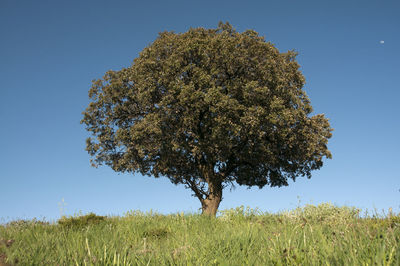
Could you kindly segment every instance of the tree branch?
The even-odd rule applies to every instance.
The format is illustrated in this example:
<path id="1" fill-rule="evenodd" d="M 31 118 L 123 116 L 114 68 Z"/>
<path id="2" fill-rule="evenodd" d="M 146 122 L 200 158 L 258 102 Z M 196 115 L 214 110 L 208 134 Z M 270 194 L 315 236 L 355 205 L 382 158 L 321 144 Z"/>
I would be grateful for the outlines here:
<path id="1" fill-rule="evenodd" d="M 191 189 L 195 194 L 194 194 L 201 202 L 204 200 L 204 196 L 207 196 L 207 193 L 203 191 L 204 185 L 203 185 L 199 187 L 198 186 L 194 180 L 190 179 L 185 179 L 184 183 L 186 186 L 186 187 Z"/>

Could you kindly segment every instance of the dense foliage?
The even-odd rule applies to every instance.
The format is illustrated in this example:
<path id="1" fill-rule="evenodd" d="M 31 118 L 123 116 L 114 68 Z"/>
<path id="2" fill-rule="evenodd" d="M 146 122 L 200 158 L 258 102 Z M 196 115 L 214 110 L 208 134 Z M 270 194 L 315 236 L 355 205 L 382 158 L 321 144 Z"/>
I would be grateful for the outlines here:
<path id="1" fill-rule="evenodd" d="M 157 177 L 165 176 L 175 184 L 185 184 L 201 200 L 203 212 L 215 215 L 222 197 L 223 187 L 236 184 L 249 186 L 288 186 L 288 180 L 301 176 L 311 177 L 311 171 L 323 166 L 323 157 L 332 158 L 327 146 L 332 130 L 327 119 L 321 114 L 310 116 L 312 109 L 309 99 L 303 89 L 305 80 L 295 59 L 296 52 L 281 53 L 255 31 L 250 30 L 240 33 L 233 29 L 231 25 L 220 23 L 217 29 L 196 28 L 184 33 L 164 32 L 136 58 L 131 66 L 118 71 L 108 71 L 102 79 L 94 81 L 89 93 L 91 102 L 86 110 L 82 121 L 94 137 L 87 139 L 87 150 L 93 158 L 93 165 L 105 164 L 120 172 L 136 172 Z"/>

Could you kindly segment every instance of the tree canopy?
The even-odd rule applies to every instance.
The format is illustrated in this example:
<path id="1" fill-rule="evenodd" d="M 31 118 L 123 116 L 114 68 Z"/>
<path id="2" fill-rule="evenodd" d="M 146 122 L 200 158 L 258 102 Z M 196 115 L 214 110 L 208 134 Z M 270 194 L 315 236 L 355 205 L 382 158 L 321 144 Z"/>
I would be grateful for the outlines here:
<path id="1" fill-rule="evenodd" d="M 331 158 L 327 145 L 332 129 L 323 114 L 311 115 L 313 108 L 303 88 L 305 81 L 296 58 L 296 51 L 281 53 L 254 30 L 249 30 L 239 33 L 228 23 L 220 23 L 216 29 L 192 28 L 184 33 L 162 32 L 152 44 L 145 48 L 129 67 L 116 71 L 108 71 L 102 79 L 95 80 L 89 92 L 90 104 L 83 113 L 84 117 L 81 122 L 92 135 L 87 141 L 87 150 L 92 157 L 92 164 L 96 166 L 104 164 L 119 172 L 130 172 L 157 177 L 165 176 L 174 184 L 182 184 L 191 189 L 202 204 L 203 213 L 214 216 L 221 201 L 223 188 L 237 184 L 248 186 L 287 186 L 289 179 L 295 180 L 299 176 L 311 177 L 311 171 L 322 167 L 324 157 Z"/>

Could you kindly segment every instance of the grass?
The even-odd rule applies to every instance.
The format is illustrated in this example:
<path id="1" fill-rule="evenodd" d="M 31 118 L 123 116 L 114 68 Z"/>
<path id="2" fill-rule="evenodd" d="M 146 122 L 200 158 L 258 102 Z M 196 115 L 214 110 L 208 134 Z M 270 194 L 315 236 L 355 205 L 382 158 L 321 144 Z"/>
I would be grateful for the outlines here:
<path id="1" fill-rule="evenodd" d="M 384 217 L 375 216 L 362 218 L 358 209 L 346 207 L 338 207 L 328 204 L 322 204 L 317 206 L 307 205 L 301 208 L 277 214 L 262 213 L 257 210 L 239 208 L 221 211 L 219 217 L 215 219 L 195 214 L 186 214 L 162 215 L 155 213 L 128 212 L 124 217 L 107 217 L 90 214 L 84 216 L 64 217 L 53 224 L 35 220 L 27 221 L 16 221 L 0 226 L 0 252 L 4 262 L 13 265 L 289 265 L 400 265 L 400 216 L 389 213 Z"/>

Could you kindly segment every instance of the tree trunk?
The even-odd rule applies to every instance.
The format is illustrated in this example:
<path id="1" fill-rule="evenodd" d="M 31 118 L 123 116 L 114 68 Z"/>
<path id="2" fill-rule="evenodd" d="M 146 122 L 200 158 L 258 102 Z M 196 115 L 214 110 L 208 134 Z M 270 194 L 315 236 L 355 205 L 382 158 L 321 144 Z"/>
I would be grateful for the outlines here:
<path id="1" fill-rule="evenodd" d="M 222 185 L 220 181 L 216 181 L 212 180 L 215 182 L 212 182 L 212 181 L 208 183 L 208 192 L 209 192 L 206 198 L 201 201 L 202 207 L 202 214 L 205 215 L 212 217 L 215 217 L 218 210 L 219 205 L 222 200 Z"/>
<path id="2" fill-rule="evenodd" d="M 219 205 L 221 201 L 221 198 L 215 197 L 211 199 L 204 199 L 202 203 L 202 214 L 205 215 L 212 217 L 215 217 L 218 210 Z"/>

